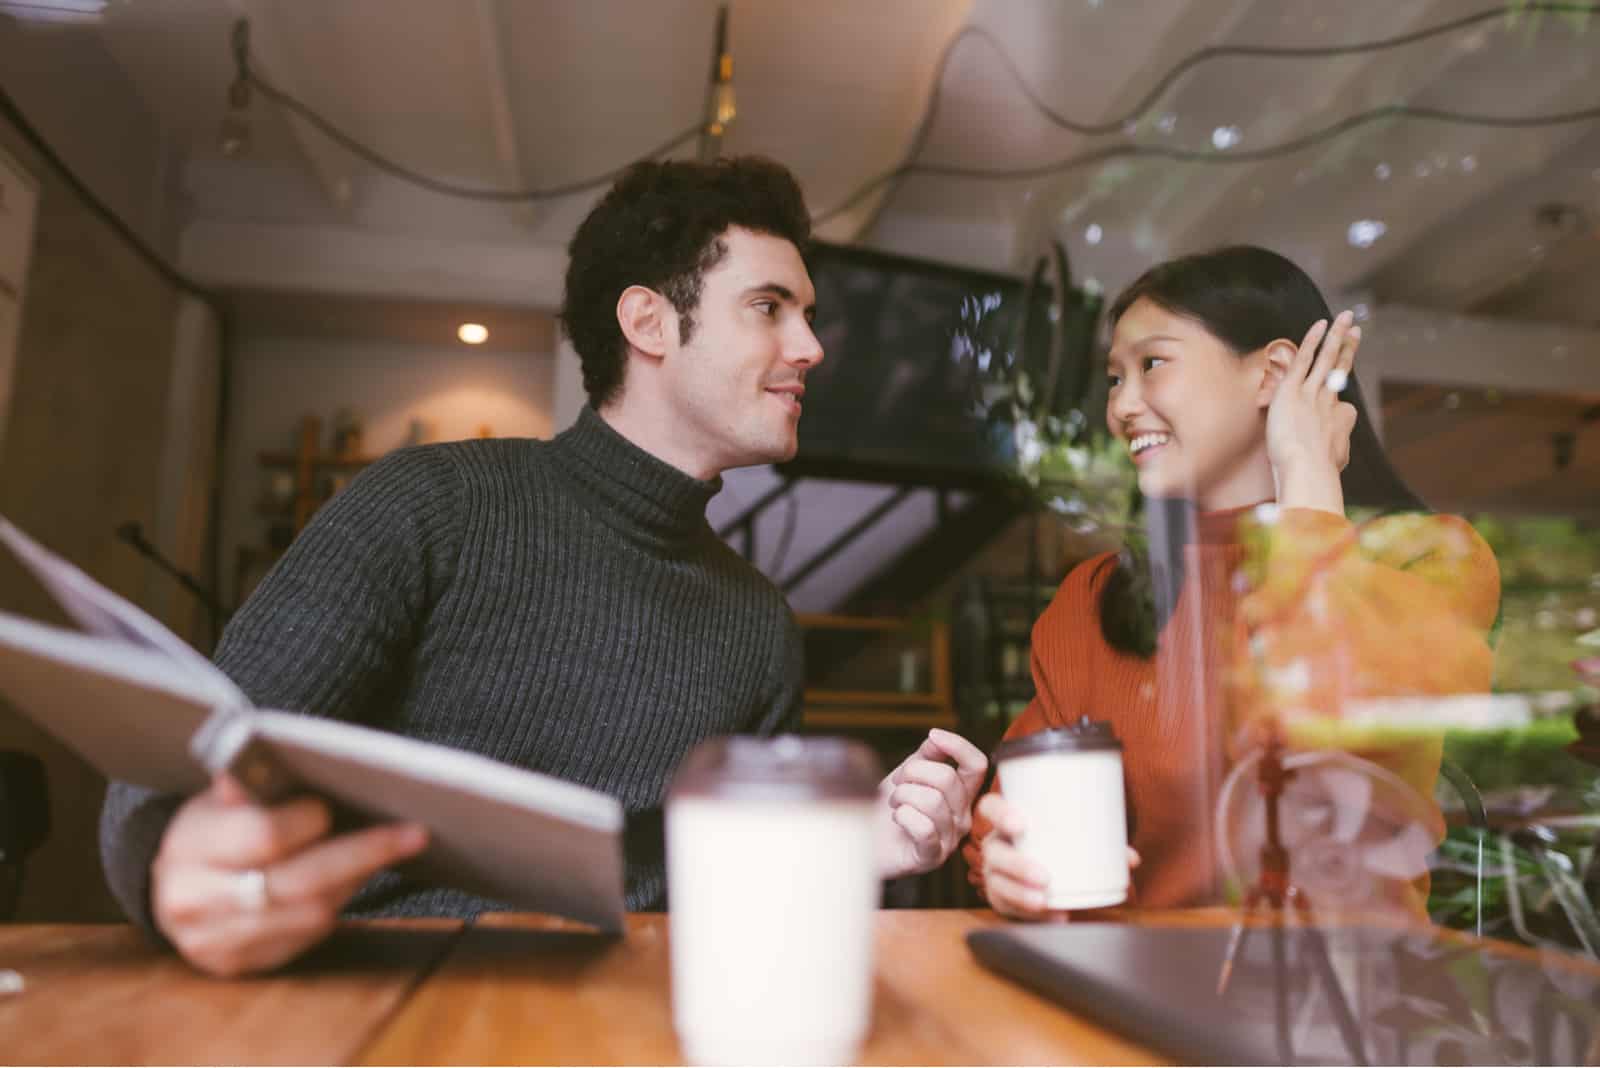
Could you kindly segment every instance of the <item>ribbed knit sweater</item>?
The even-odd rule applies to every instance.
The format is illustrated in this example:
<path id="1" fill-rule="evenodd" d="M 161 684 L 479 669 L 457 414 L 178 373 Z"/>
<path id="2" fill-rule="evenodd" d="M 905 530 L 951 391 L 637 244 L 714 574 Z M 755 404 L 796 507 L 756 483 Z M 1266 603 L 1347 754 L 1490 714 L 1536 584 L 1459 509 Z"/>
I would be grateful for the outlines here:
<path id="1" fill-rule="evenodd" d="M 1117 651 L 1105 639 L 1098 620 L 1099 596 L 1116 565 L 1115 554 L 1100 555 L 1073 568 L 1032 631 L 1032 667 L 1037 696 L 1006 733 L 1008 738 L 1074 722 L 1082 716 L 1110 722 L 1122 743 L 1132 844 L 1141 854 L 1130 903 L 1159 909 L 1215 901 L 1219 891 L 1209 815 L 1231 756 L 1220 715 L 1239 729 L 1241 695 L 1226 690 L 1230 668 L 1237 682 L 1240 616 L 1270 615 L 1278 638 L 1302 641 L 1312 684 L 1326 683 L 1337 691 L 1328 706 L 1355 697 L 1483 692 L 1491 685 L 1492 654 L 1486 639 L 1499 603 L 1499 572 L 1491 550 L 1467 523 L 1453 516 L 1385 516 L 1358 528 L 1341 516 L 1313 510 L 1285 509 L 1276 524 L 1270 573 L 1279 581 L 1260 585 L 1245 608 L 1237 575 L 1247 552 L 1235 533 L 1242 509 L 1199 516 L 1195 542 L 1185 547 L 1185 583 L 1153 659 Z M 1440 756 L 1437 738 L 1350 749 L 1398 774 L 1424 798 L 1431 799 Z M 984 885 L 979 842 L 991 827 L 978 817 L 963 851 L 976 886 Z M 1312 568 L 1325 568 L 1324 583 L 1313 597 L 1299 580 Z M 1258 706 L 1273 703 L 1256 692 Z M 1436 819 L 1430 833 L 1443 834 Z"/>
<path id="2" fill-rule="evenodd" d="M 672 771 L 693 744 L 717 734 L 790 730 L 798 723 L 801 650 L 792 615 L 779 591 L 713 534 L 704 510 L 722 482 L 697 480 L 633 445 L 586 407 L 573 427 L 550 442 L 515 439 L 468 441 L 403 449 L 371 466 L 320 510 L 225 630 L 215 661 L 258 706 L 338 718 L 469 751 L 594 788 L 620 799 L 626 813 L 626 900 L 630 910 L 661 907 L 665 886 L 661 806 Z M 113 783 L 101 819 L 102 858 L 110 885 L 131 919 L 149 925 L 149 867 L 179 799 Z M 421 887 L 387 871 L 370 881 L 349 904 L 348 914 L 469 916 L 499 906 L 450 889 Z"/>

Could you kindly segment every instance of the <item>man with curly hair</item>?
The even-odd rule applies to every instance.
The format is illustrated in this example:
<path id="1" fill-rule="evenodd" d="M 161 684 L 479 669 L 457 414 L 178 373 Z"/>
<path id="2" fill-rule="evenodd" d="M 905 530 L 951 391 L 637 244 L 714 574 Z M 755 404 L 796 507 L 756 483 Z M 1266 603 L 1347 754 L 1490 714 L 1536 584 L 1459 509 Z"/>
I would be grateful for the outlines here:
<path id="1" fill-rule="evenodd" d="M 824 358 L 811 326 L 815 294 L 801 255 L 811 230 L 802 195 L 790 172 L 770 161 L 748 158 L 707 163 L 640 163 L 623 174 L 572 238 L 562 319 L 581 360 L 590 406 L 554 441 L 475 440 L 402 449 L 372 466 L 320 511 L 227 627 L 215 659 L 256 704 L 346 719 L 465 749 L 616 795 L 627 812 L 625 892 L 630 909 L 660 908 L 666 896 L 661 808 L 670 774 L 695 742 L 724 733 L 769 734 L 798 726 L 802 654 L 793 618 L 780 592 L 712 533 L 704 513 L 725 469 L 792 457 L 807 372 Z M 425 829 L 401 824 L 333 834 L 327 805 L 307 798 L 267 809 L 248 802 L 236 782 L 221 776 L 204 793 L 181 799 L 114 783 L 102 814 L 101 847 L 109 881 L 128 914 L 203 970 L 224 976 L 273 968 L 322 940 L 342 915 L 473 915 L 497 905 L 387 870 L 425 846 Z M 884 781 L 880 811 L 881 872 L 888 877 L 937 867 L 963 837 L 986 758 L 960 736 L 936 731 Z"/>

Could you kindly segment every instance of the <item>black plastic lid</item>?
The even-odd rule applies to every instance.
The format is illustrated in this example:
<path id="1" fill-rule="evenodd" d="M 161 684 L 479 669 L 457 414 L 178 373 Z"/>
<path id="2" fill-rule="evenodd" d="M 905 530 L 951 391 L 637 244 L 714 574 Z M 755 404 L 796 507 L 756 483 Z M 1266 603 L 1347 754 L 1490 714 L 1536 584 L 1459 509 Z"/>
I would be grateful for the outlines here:
<path id="1" fill-rule="evenodd" d="M 1068 752 L 1121 749 L 1121 742 L 1117 739 L 1110 723 L 1105 721 L 1093 721 L 1086 716 L 1068 726 L 1048 729 L 1001 742 L 995 753 L 995 762 L 1011 758 L 1050 752 Z"/>
<path id="2" fill-rule="evenodd" d="M 685 797 L 751 800 L 875 800 L 882 772 L 875 753 L 865 744 L 840 738 L 782 735 L 768 739 L 740 736 L 714 738 L 697 745 L 683 761 L 673 779 L 668 800 Z"/>

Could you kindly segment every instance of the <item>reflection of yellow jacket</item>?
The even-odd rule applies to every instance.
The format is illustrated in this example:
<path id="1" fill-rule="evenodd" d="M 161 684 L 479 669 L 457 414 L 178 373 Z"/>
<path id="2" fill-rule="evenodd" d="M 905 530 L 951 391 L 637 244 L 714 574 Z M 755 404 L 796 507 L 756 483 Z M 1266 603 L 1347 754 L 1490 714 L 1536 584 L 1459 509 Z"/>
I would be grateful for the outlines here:
<path id="1" fill-rule="evenodd" d="M 1499 606 L 1499 572 L 1491 550 L 1464 520 L 1449 516 L 1392 515 L 1358 525 L 1328 513 L 1290 508 L 1266 531 L 1240 534 L 1241 511 L 1202 515 L 1195 543 L 1186 548 L 1184 587 L 1155 657 L 1147 660 L 1111 649 L 1098 628 L 1098 597 L 1116 562 L 1113 553 L 1095 557 L 1073 569 L 1034 628 L 1032 666 L 1037 696 L 1006 734 L 1009 738 L 1088 717 L 1111 722 L 1123 744 L 1133 844 L 1144 859 L 1134 878 L 1135 902 L 1153 908 L 1213 901 L 1217 889 L 1208 815 L 1232 753 L 1275 712 L 1294 748 L 1300 724 L 1318 723 L 1317 745 L 1331 742 L 1329 727 L 1349 698 L 1482 692 L 1489 689 L 1493 660 L 1486 638 Z M 1336 739 L 1338 746 L 1388 767 L 1430 800 L 1439 765 L 1440 738 L 1380 736 L 1365 728 Z M 965 854 L 981 887 L 981 856 L 970 841 Z M 1437 838 L 1444 830 L 1435 810 L 1429 831 Z M 974 842 L 989 830 L 975 821 Z"/>

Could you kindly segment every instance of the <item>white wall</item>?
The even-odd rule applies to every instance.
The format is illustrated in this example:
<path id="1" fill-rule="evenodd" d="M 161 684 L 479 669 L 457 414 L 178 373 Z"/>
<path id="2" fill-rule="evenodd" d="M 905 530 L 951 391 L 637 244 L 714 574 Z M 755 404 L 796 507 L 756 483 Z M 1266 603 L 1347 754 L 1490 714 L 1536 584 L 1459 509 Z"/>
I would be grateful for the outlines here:
<path id="1" fill-rule="evenodd" d="M 348 406 L 363 423 L 362 452 L 375 455 L 405 444 L 412 419 L 428 423 L 430 442 L 475 437 L 486 424 L 497 437 L 550 437 L 553 432 L 553 354 L 546 352 L 488 352 L 427 346 L 248 336 L 239 339 L 231 372 L 223 502 L 223 590 L 225 602 L 232 603 L 234 568 L 240 546 L 265 546 L 268 525 L 257 510 L 268 480 L 257 459 L 261 450 L 293 450 L 302 416 L 320 416 L 326 448 L 337 410 Z"/>
<path id="2" fill-rule="evenodd" d="M 214 309 L 192 296 L 183 294 L 178 301 L 155 519 L 144 535 L 173 565 L 195 577 L 204 587 L 212 585 L 208 561 L 211 496 L 218 476 L 217 429 L 222 368 L 221 326 Z M 151 564 L 146 569 L 142 604 L 181 636 L 195 643 L 211 642 L 211 621 L 201 606 L 168 575 Z"/>

